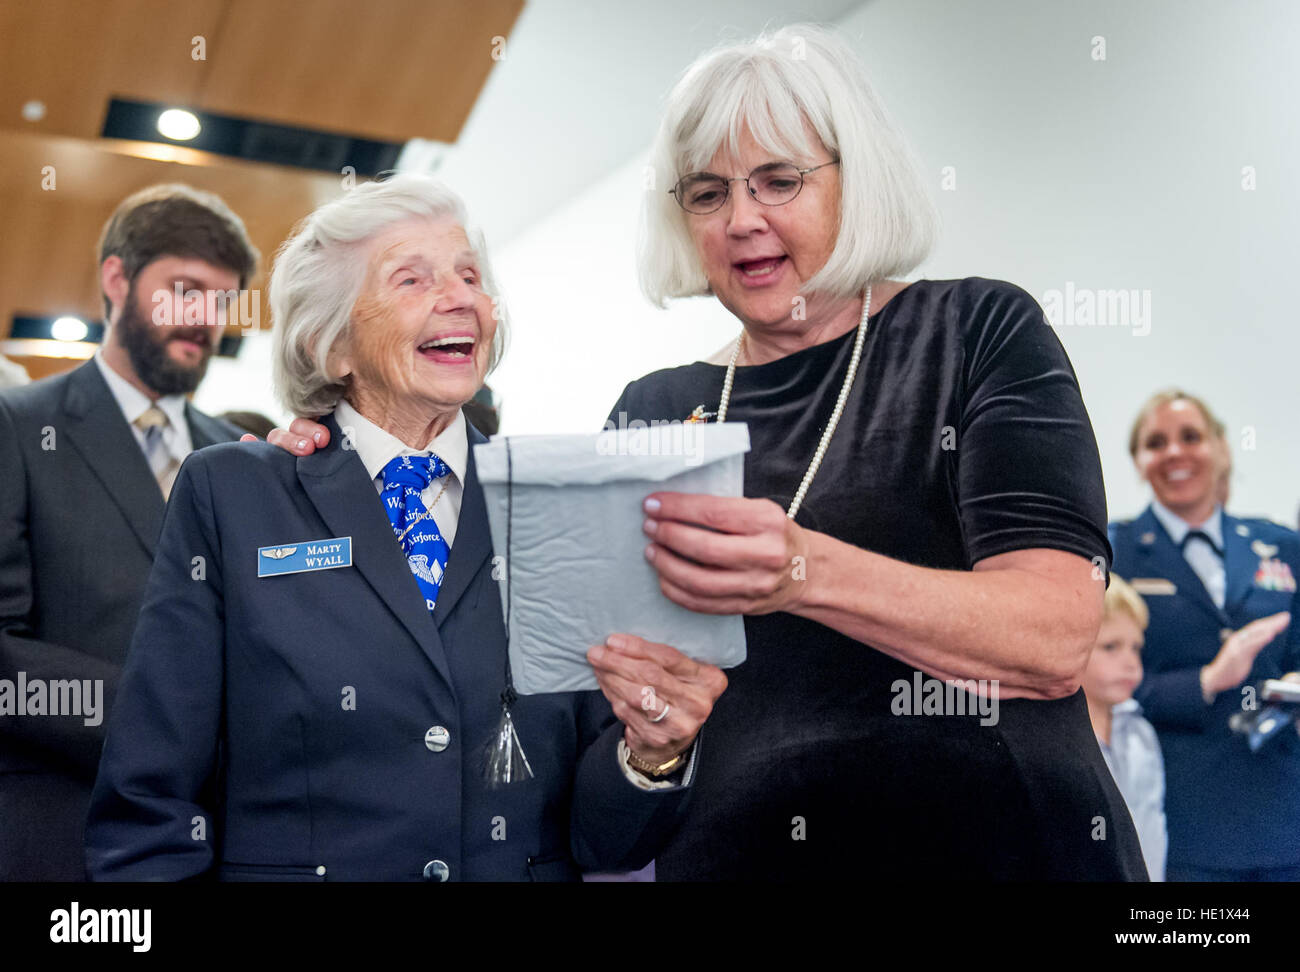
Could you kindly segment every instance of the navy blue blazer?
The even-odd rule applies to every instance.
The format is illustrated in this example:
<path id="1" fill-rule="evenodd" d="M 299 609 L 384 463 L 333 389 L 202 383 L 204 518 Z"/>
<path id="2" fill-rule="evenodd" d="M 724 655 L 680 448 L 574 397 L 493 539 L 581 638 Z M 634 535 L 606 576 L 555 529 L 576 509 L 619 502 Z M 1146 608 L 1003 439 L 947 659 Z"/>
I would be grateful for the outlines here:
<path id="1" fill-rule="evenodd" d="M 265 443 L 220 445 L 190 456 L 180 471 L 166 515 L 157 557 L 118 692 L 87 824 L 87 868 L 92 879 L 182 879 L 212 874 L 224 880 L 572 880 L 588 869 L 633 869 L 646 864 L 679 820 L 690 787 L 644 792 L 624 777 L 615 752 L 624 729 L 599 691 L 520 697 L 511 710 L 535 778 L 492 790 L 481 778 L 481 752 L 499 722 L 506 644 L 484 500 L 471 452 L 461 514 L 435 611 L 430 614 L 393 534 L 373 482 L 330 416 L 331 445 L 301 459 Z M 258 548 L 351 536 L 353 566 L 258 578 Z M 441 752 L 426 746 L 426 732 L 438 726 L 450 736 Z M 487 441 L 471 427 L 470 444 Z"/>
<path id="2" fill-rule="evenodd" d="M 1300 739 L 1291 727 L 1252 754 L 1243 736 L 1230 731 L 1228 721 L 1251 695 L 1239 690 L 1222 691 L 1211 706 L 1204 703 L 1199 682 L 1200 669 L 1215 657 L 1225 636 L 1251 621 L 1287 609 L 1293 614 L 1291 627 L 1260 652 L 1245 686 L 1300 668 L 1300 599 L 1257 574 L 1265 553 L 1289 566 L 1292 577 L 1300 577 L 1300 534 L 1268 521 L 1223 516 L 1226 578 L 1225 606 L 1219 609 L 1149 506 L 1136 520 L 1110 524 L 1114 572 L 1138 586 L 1151 613 L 1143 653 L 1145 676 L 1135 695 L 1159 735 L 1166 768 L 1166 807 L 1169 864 L 1218 869 L 1242 869 L 1300 865 Z"/>

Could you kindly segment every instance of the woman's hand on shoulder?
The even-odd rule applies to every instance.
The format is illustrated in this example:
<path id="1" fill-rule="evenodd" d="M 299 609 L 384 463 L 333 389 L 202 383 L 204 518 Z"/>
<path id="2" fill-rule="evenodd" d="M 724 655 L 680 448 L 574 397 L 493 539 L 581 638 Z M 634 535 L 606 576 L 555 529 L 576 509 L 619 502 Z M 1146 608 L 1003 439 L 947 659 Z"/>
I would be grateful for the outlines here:
<path id="1" fill-rule="evenodd" d="M 287 430 L 277 427 L 268 434 L 267 442 L 293 454 L 303 456 L 312 454 L 317 447 L 324 448 L 330 442 L 330 433 L 327 427 L 305 418 L 295 418 Z M 248 434 L 241 436 L 240 441 L 257 441 L 256 435 Z"/>
<path id="2" fill-rule="evenodd" d="M 794 610 L 800 602 L 807 568 L 809 532 L 795 524 L 777 504 L 767 499 L 729 498 L 661 491 L 646 498 L 644 531 L 651 540 L 645 555 L 659 575 L 662 593 L 679 605 L 701 613 L 731 615 L 757 615 Z"/>

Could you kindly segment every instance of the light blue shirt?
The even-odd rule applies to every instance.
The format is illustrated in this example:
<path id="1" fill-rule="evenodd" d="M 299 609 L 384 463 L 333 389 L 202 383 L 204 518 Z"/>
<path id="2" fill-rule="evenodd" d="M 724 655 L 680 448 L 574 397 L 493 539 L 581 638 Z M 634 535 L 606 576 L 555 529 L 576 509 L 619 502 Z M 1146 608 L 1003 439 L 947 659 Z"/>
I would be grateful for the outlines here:
<path id="1" fill-rule="evenodd" d="M 1199 537 L 1189 541 L 1183 552 L 1185 560 L 1201 580 L 1216 606 L 1223 608 L 1226 595 L 1226 569 L 1222 557 Z M 1154 498 L 1152 504 L 1153 513 L 1176 545 L 1181 546 L 1185 536 L 1193 527 Z M 1207 521 L 1194 529 L 1199 529 L 1211 538 L 1220 550 L 1224 550 L 1222 508 L 1218 504 Z"/>
<path id="2" fill-rule="evenodd" d="M 1102 752 L 1132 817 L 1151 881 L 1165 881 L 1167 834 L 1164 808 L 1165 788 L 1165 772 L 1161 748 L 1154 727 L 1142 716 L 1140 704 L 1133 698 L 1113 706 L 1110 745 L 1098 740 Z"/>
<path id="3" fill-rule="evenodd" d="M 148 455 L 145 442 L 145 432 L 133 423 L 154 404 L 168 416 L 169 424 L 162 429 L 162 441 L 168 452 L 178 463 L 183 462 L 193 449 L 189 426 L 185 416 L 186 397 L 181 394 L 162 396 L 154 402 L 106 363 L 101 347 L 94 355 L 93 359 L 121 410 L 143 452 Z"/>

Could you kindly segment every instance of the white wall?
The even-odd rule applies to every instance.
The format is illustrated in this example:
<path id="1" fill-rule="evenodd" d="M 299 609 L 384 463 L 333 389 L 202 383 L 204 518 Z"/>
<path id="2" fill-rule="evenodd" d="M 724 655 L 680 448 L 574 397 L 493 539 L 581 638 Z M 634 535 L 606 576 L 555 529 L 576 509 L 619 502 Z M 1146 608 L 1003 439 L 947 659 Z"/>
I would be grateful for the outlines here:
<path id="1" fill-rule="evenodd" d="M 1292 424 L 1300 399 L 1295 372 L 1300 346 L 1284 281 L 1293 277 L 1297 246 L 1299 136 L 1292 101 L 1300 83 L 1293 52 L 1300 29 L 1300 5 L 1282 0 L 1228 3 L 1217 0 L 1096 0 L 1075 4 L 1020 0 L 874 0 L 839 23 L 864 57 L 883 98 L 916 145 L 946 223 L 942 243 L 918 275 L 933 278 L 977 275 L 1012 280 L 1038 297 L 1066 287 L 1150 291 L 1149 333 L 1134 327 L 1061 327 L 1058 331 L 1075 365 L 1101 448 L 1112 517 L 1132 515 L 1147 501 L 1127 455 L 1127 429 L 1140 402 L 1155 389 L 1175 383 L 1206 397 L 1232 429 L 1235 463 L 1232 510 L 1293 523 L 1300 492 L 1300 452 Z M 638 154 L 603 181 L 498 250 L 497 261 L 515 323 L 513 350 L 492 381 L 502 398 L 504 433 L 595 429 L 626 382 L 651 370 L 704 357 L 735 335 L 736 326 L 721 309 L 705 300 L 683 301 L 664 313 L 649 307 L 636 289 L 633 251 L 648 131 Z M 1255 167 L 1257 188 L 1242 190 L 1243 166 Z M 941 189 L 941 169 L 955 169 L 956 189 Z M 1105 60 L 1093 60 L 1095 36 L 1105 37 Z"/>
<path id="2" fill-rule="evenodd" d="M 494 269 L 505 284 L 505 296 L 512 323 L 511 345 L 501 367 L 489 380 L 502 404 L 502 433 L 587 432 L 598 430 L 626 383 L 644 374 L 705 357 L 738 334 L 736 320 L 713 299 L 680 300 L 667 312 L 657 310 L 639 294 L 636 277 L 634 242 L 647 155 L 642 154 L 617 170 L 588 193 L 504 247 Z"/>
<path id="3" fill-rule="evenodd" d="M 857 7 L 861 0 L 601 0 L 527 0 L 473 111 L 437 173 L 462 194 L 490 242 L 503 243 L 556 210 L 638 151 L 654 126 L 660 98 L 697 52 L 719 42 L 725 30 L 732 36 L 752 35 L 775 17 L 831 20 Z"/>
<path id="4" fill-rule="evenodd" d="M 285 426 L 291 418 L 280 406 L 273 392 L 271 378 L 271 332 L 261 331 L 246 337 L 236 359 L 214 357 L 210 362 L 208 372 L 194 397 L 196 406 L 210 414 L 218 414 L 225 411 L 257 411 Z"/>

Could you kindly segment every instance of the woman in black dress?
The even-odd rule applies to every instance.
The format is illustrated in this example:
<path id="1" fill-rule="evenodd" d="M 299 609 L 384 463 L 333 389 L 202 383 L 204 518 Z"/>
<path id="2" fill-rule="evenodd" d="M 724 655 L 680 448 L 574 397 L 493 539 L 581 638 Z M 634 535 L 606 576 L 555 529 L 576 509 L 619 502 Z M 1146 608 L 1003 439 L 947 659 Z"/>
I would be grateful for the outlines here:
<path id="1" fill-rule="evenodd" d="M 739 319 L 742 334 L 712 360 L 652 374 L 629 385 L 612 411 L 611 420 L 723 420 L 748 422 L 752 446 L 745 463 L 745 500 L 661 493 L 646 499 L 648 551 L 666 596 L 694 611 L 745 614 L 749 659 L 734 670 L 702 736 L 691 812 L 657 865 L 659 880 L 860 877 L 928 879 L 1145 879 L 1135 830 L 1093 738 L 1079 681 L 1098 627 L 1110 553 L 1099 454 L 1071 364 L 1035 300 L 1014 285 L 982 279 L 899 282 L 929 251 L 933 213 L 903 147 L 845 43 L 815 28 L 795 27 L 700 58 L 670 95 L 653 160 L 668 192 L 651 193 L 642 245 L 642 284 L 651 300 L 712 293 Z M 672 685 L 657 685 L 655 695 L 672 704 Z"/>

